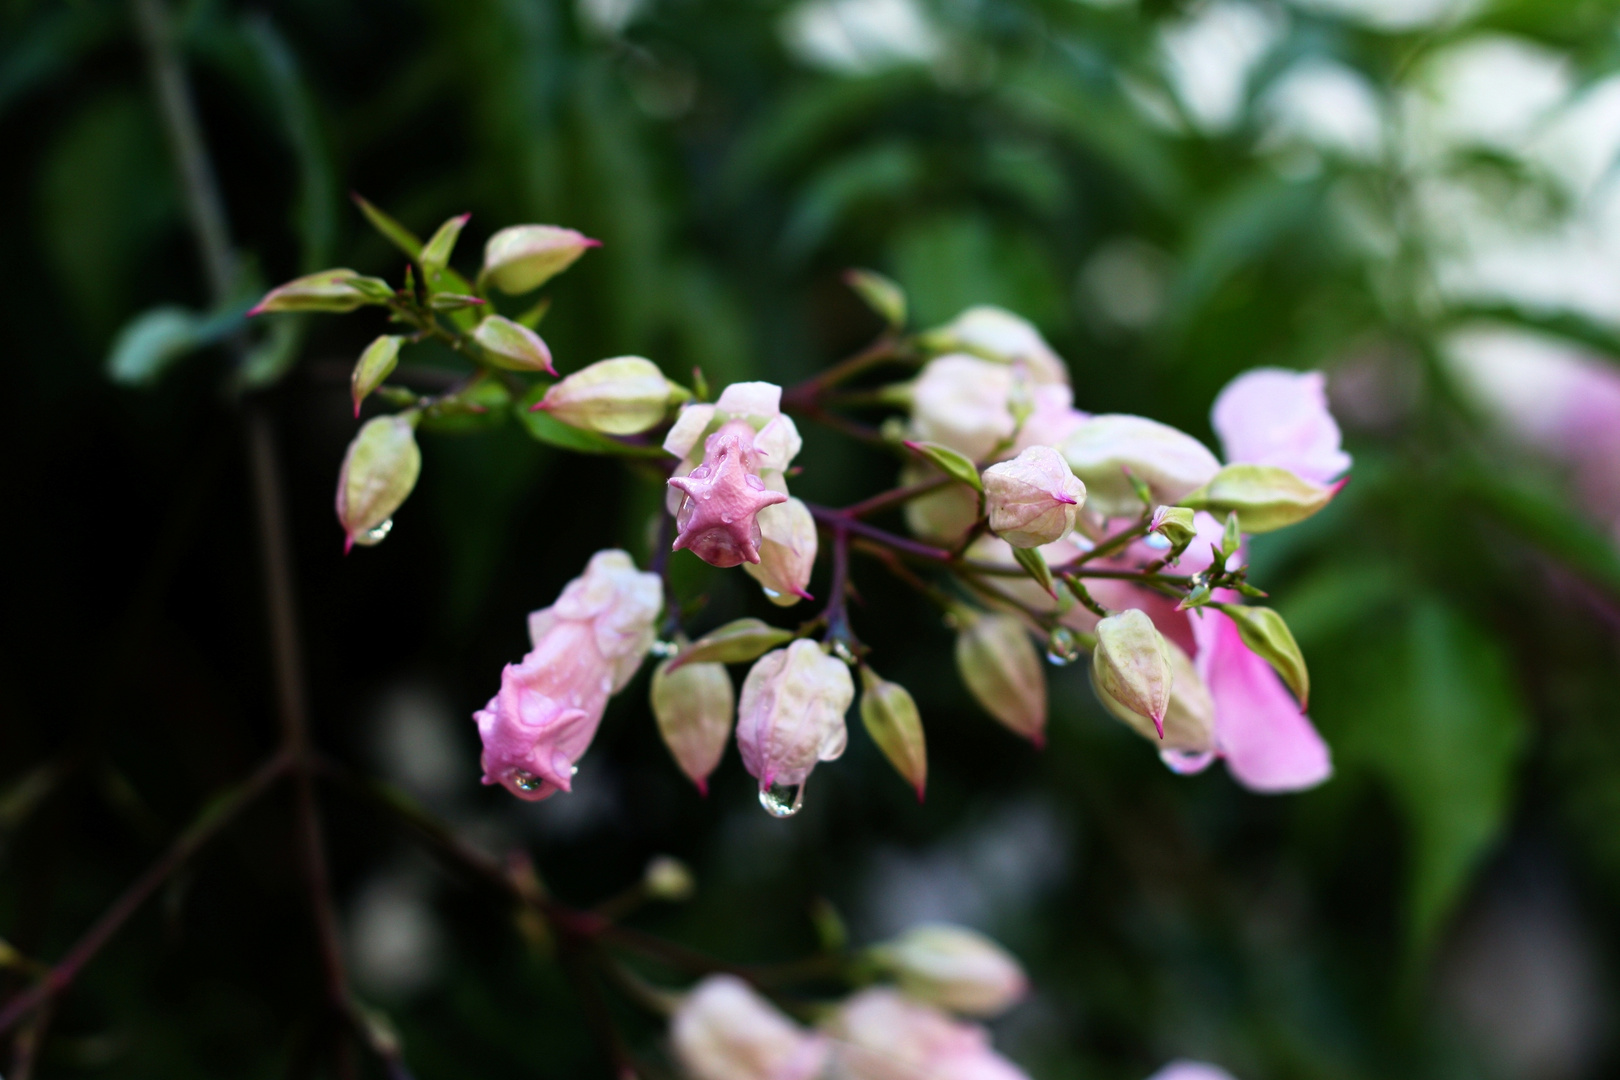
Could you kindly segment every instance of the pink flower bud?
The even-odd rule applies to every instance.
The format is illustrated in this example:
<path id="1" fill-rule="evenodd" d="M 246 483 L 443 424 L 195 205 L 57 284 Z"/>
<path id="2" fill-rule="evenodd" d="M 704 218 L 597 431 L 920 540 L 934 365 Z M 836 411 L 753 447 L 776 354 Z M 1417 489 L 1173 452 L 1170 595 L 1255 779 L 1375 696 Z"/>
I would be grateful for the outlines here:
<path id="1" fill-rule="evenodd" d="M 656 575 L 638 572 L 626 552 L 609 550 L 594 555 L 584 575 L 567 585 L 557 603 L 530 615 L 529 626 L 534 649 L 518 664 L 505 667 L 499 692 L 475 717 L 483 744 L 484 783 L 501 783 L 522 799 L 537 800 L 570 788 L 575 763 L 589 747 L 610 695 L 627 683 L 653 640 L 653 627 L 661 606 L 661 583 Z"/>
<path id="2" fill-rule="evenodd" d="M 272 289 L 247 314 L 251 316 L 269 312 L 323 312 L 346 313 L 366 304 L 384 304 L 393 294 L 393 289 L 380 279 L 365 277 L 350 269 L 337 268 L 306 275 Z"/>
<path id="3" fill-rule="evenodd" d="M 1229 463 L 1276 466 L 1323 486 L 1343 474 L 1352 462 L 1342 450 L 1340 429 L 1327 407 L 1324 376 L 1319 372 L 1296 372 L 1274 368 L 1257 368 L 1236 377 L 1221 391 L 1213 405 L 1211 419 Z"/>
<path id="4" fill-rule="evenodd" d="M 761 529 L 756 516 L 762 508 L 787 501 L 786 494 L 768 489 L 758 474 L 759 456 L 754 448 L 755 430 L 743 419 L 725 423 L 720 430 L 707 438 L 703 462 L 685 476 L 671 478 L 667 484 L 685 494 L 676 518 L 679 531 L 672 550 L 690 549 L 703 560 L 719 567 L 731 567 L 743 562 L 758 563 Z"/>
<path id="5" fill-rule="evenodd" d="M 587 250 L 600 245 L 600 241 L 588 238 L 574 230 L 548 225 L 522 225 L 501 229 L 487 240 L 482 276 L 503 292 L 515 295 L 533 290 L 567 268 Z"/>
<path id="6" fill-rule="evenodd" d="M 707 976 L 687 994 L 671 1020 L 671 1044 L 683 1070 L 693 1080 L 812 1080 L 823 1073 L 828 1051 L 826 1039 L 797 1026 L 738 977 L 723 974 Z"/>
<path id="7" fill-rule="evenodd" d="M 1012 460 L 991 466 L 982 473 L 989 529 L 1015 547 L 1032 548 L 1056 542 L 1074 529 L 1077 511 L 1085 499 L 1086 489 L 1057 451 L 1045 446 L 1036 446 L 1025 450 Z"/>
<path id="8" fill-rule="evenodd" d="M 1147 484 L 1156 503 L 1173 504 L 1214 477 L 1221 464 L 1202 443 L 1172 427 L 1138 416 L 1116 414 L 1094 416 L 1080 424 L 1059 449 L 1073 471 L 1087 486 L 1089 507 L 1106 517 L 1136 516 L 1145 509 L 1126 473 Z"/>
<path id="9" fill-rule="evenodd" d="M 800 638 L 785 648 L 769 652 L 756 661 L 743 683 L 738 712 L 737 739 L 746 770 L 759 781 L 762 799 L 777 789 L 801 788 L 817 762 L 837 759 L 844 751 L 847 740 L 845 715 L 854 698 L 854 684 L 846 663 L 828 655 L 814 642 Z"/>
<path id="10" fill-rule="evenodd" d="M 911 927 L 897 939 L 874 950 L 875 957 L 896 976 L 902 992 L 914 1000 L 966 1015 L 989 1018 L 1003 1013 L 1025 995 L 1029 985 L 1020 964 L 997 943 L 972 929 L 944 923 L 929 923 Z"/>
<path id="11" fill-rule="evenodd" d="M 928 1005 L 910 1002 L 893 988 L 877 987 L 860 992 L 844 1002 L 827 1026 L 834 1040 L 832 1075 L 839 1080 L 1025 1080 L 1025 1073 L 992 1049 L 986 1031 L 978 1025 L 956 1021 Z"/>
<path id="12" fill-rule="evenodd" d="M 1016 424 L 1009 405 L 1015 371 L 1007 365 L 963 354 L 951 354 L 929 361 L 912 387 L 912 433 L 917 440 L 944 444 L 978 462 L 986 459 L 999 444 L 1013 436 Z"/>
<path id="13" fill-rule="evenodd" d="M 761 534 L 759 563 L 744 563 L 744 570 L 759 582 L 772 602 L 780 606 L 790 606 L 802 599 L 812 599 L 807 588 L 818 548 L 817 530 L 811 513 L 801 500 L 789 497 L 786 502 L 762 508 L 757 516 Z"/>
<path id="14" fill-rule="evenodd" d="M 340 471 L 336 499 L 336 513 L 346 533 L 345 551 L 355 544 L 367 546 L 380 542 L 390 530 L 392 515 L 411 493 L 420 471 L 421 455 L 414 438 L 414 414 L 375 417 L 364 425 L 349 446 Z"/>

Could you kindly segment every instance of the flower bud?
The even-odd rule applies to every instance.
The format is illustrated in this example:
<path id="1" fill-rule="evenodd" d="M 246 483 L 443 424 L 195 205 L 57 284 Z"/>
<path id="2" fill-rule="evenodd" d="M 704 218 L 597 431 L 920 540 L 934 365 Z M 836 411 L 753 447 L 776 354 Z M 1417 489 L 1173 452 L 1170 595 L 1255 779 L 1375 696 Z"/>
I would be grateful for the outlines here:
<path id="1" fill-rule="evenodd" d="M 530 292 L 567 268 L 588 249 L 600 245 L 600 241 L 588 238 L 574 230 L 549 225 L 522 225 L 502 229 L 489 238 L 486 244 L 482 276 L 503 292 L 512 295 Z"/>
<path id="2" fill-rule="evenodd" d="M 732 728 L 734 697 L 732 682 L 724 664 L 715 662 L 689 663 L 670 671 L 673 657 L 658 664 L 651 681 L 650 701 L 661 736 L 681 769 L 703 794 L 707 795 L 707 779 L 721 759 Z"/>
<path id="3" fill-rule="evenodd" d="M 377 417 L 365 423 L 348 448 L 340 472 L 336 500 L 337 516 L 346 533 L 345 551 L 357 543 L 366 546 L 376 544 L 388 534 L 392 516 L 414 488 L 421 467 L 421 454 L 414 438 L 414 414 L 405 414 Z"/>
<path id="4" fill-rule="evenodd" d="M 425 282 L 429 284 L 435 283 L 446 267 L 462 230 L 472 214 L 457 215 L 445 221 L 422 248 L 418 261 L 422 268 Z"/>
<path id="5" fill-rule="evenodd" d="M 802 1030 L 738 977 L 723 974 L 707 976 L 687 994 L 672 1018 L 670 1033 L 675 1056 L 690 1080 L 813 1080 L 824 1071 L 828 1043 L 822 1036 Z"/>
<path id="6" fill-rule="evenodd" d="M 926 744 L 918 710 L 913 698 L 903 686 L 883 679 L 864 664 L 861 668 L 862 686 L 860 713 L 866 731 L 896 770 L 917 791 L 919 802 L 923 798 L 927 774 Z"/>
<path id="7" fill-rule="evenodd" d="M 1309 675 L 1302 653 L 1283 617 L 1270 608 L 1217 602 L 1216 607 L 1230 617 L 1237 629 L 1244 645 L 1269 663 L 1299 700 L 1302 711 L 1309 703 Z"/>
<path id="8" fill-rule="evenodd" d="M 473 334 L 474 339 L 483 350 L 486 360 L 495 366 L 509 370 L 526 371 L 543 371 L 556 376 L 549 348 L 540 336 L 528 327 L 499 315 L 489 315 L 480 322 Z"/>
<path id="9" fill-rule="evenodd" d="M 926 334 L 923 341 L 930 347 L 942 351 L 962 351 L 1006 364 L 1024 363 L 1037 385 L 1068 384 L 1067 367 L 1031 323 L 1018 315 L 996 306 L 980 305 L 965 310 L 950 323 Z"/>
<path id="10" fill-rule="evenodd" d="M 1221 467 L 1217 459 L 1201 442 L 1169 426 L 1138 416 L 1112 414 L 1095 416 L 1079 425 L 1059 449 L 1073 471 L 1086 484 L 1089 508 L 1107 517 L 1137 516 L 1145 509 L 1129 477 L 1145 482 L 1157 502 L 1171 504 L 1210 480 Z"/>
<path id="11" fill-rule="evenodd" d="M 1139 734 L 1158 745 L 1161 751 L 1180 755 L 1185 759 L 1211 753 L 1214 749 L 1215 706 L 1207 688 L 1195 669 L 1193 662 L 1181 648 L 1161 635 L 1170 663 L 1170 692 L 1164 715 L 1162 736 L 1150 717 L 1129 708 L 1102 686 L 1095 663 L 1091 670 L 1093 688 L 1099 700 L 1111 714 L 1128 725 Z"/>
<path id="12" fill-rule="evenodd" d="M 352 311 L 364 304 L 385 302 L 394 292 L 383 280 L 365 277 L 350 269 L 338 268 L 306 275 L 272 289 L 247 314 L 251 316 L 269 312 L 327 312 L 340 313 Z"/>
<path id="13" fill-rule="evenodd" d="M 399 351 L 405 339 L 397 335 L 384 335 L 377 338 L 364 350 L 351 375 L 351 394 L 354 406 L 354 414 L 358 418 L 363 400 L 385 381 L 397 365 Z"/>
<path id="14" fill-rule="evenodd" d="M 893 988 L 875 987 L 857 993 L 843 1003 L 826 1025 L 835 1039 L 832 1076 L 837 1080 L 1025 1080 L 1025 1074 L 991 1048 L 986 1031 L 978 1025 L 956 1021 L 931 1006 L 910 1001 Z"/>
<path id="15" fill-rule="evenodd" d="M 791 606 L 802 599 L 812 599 L 807 587 L 818 550 L 818 538 L 814 520 L 808 508 L 801 500 L 789 497 L 785 502 L 764 507 L 756 515 L 761 534 L 758 563 L 743 563 L 744 570 L 760 584 L 771 601 L 780 606 Z"/>
<path id="16" fill-rule="evenodd" d="M 802 638 L 783 648 L 766 654 L 753 665 L 743 684 L 738 711 L 737 740 L 747 772 L 758 779 L 763 801 L 777 789 L 800 789 L 817 762 L 839 758 L 848 742 L 844 716 L 854 698 L 854 683 L 844 662 L 826 654 L 818 644 Z"/>
<path id="17" fill-rule="evenodd" d="M 685 495 L 675 517 L 679 531 L 672 550 L 688 549 L 712 565 L 722 568 L 761 561 L 759 546 L 763 532 L 756 515 L 763 508 L 788 501 L 784 493 L 768 489 L 758 474 L 759 456 L 754 449 L 755 431 L 745 420 L 731 420 L 706 439 L 704 461 L 686 475 L 671 478 L 667 484 Z"/>
<path id="18" fill-rule="evenodd" d="M 558 420 L 572 426 L 611 435 L 633 435 L 647 430 L 663 420 L 671 399 L 671 385 L 654 363 L 641 357 L 628 356 L 599 361 L 571 374 L 552 386 L 534 408 L 545 410 Z"/>
<path id="19" fill-rule="evenodd" d="M 925 366 L 912 388 L 912 429 L 915 440 L 938 443 L 958 451 L 976 462 L 986 459 L 999 444 L 1013 435 L 1016 425 L 1008 403 L 1015 373 L 1006 365 L 963 354 L 953 354 L 934 359 Z"/>
<path id="20" fill-rule="evenodd" d="M 960 675 L 979 704 L 1006 727 L 1040 746 L 1044 743 L 1047 706 L 1046 686 L 1038 655 L 1022 622 L 1015 616 L 997 613 L 976 613 L 958 632 L 954 654 Z"/>
<path id="21" fill-rule="evenodd" d="M 897 939 L 874 950 L 877 959 L 896 976 L 902 992 L 911 999 L 964 1015 L 989 1018 L 1003 1013 L 1025 995 L 1029 985 L 1020 964 L 998 944 L 974 930 L 950 924 L 932 923 L 911 927 Z"/>
<path id="22" fill-rule="evenodd" d="M 674 902 L 690 899 L 695 890 L 695 882 L 691 870 L 680 860 L 668 855 L 659 855 L 650 860 L 644 871 L 642 882 L 646 894 L 651 898 Z"/>
<path id="23" fill-rule="evenodd" d="M 1160 506 L 1155 509 L 1149 525 L 1149 532 L 1161 536 L 1170 543 L 1172 549 L 1183 549 L 1197 537 L 1197 530 L 1195 524 L 1195 512 L 1185 507 Z"/>
<path id="24" fill-rule="evenodd" d="M 1168 710 L 1174 676 L 1168 644 L 1145 613 L 1137 608 L 1101 619 L 1095 629 L 1097 644 L 1093 651 L 1092 674 L 1096 685 L 1112 703 L 1143 719 L 1151 722 L 1158 737 L 1163 739 L 1165 717 Z"/>
<path id="25" fill-rule="evenodd" d="M 1087 496 L 1084 484 L 1074 476 L 1061 456 L 1050 447 L 1036 446 L 1027 449 L 1012 460 L 994 465 L 984 471 L 983 479 L 989 528 L 1013 546 L 1019 548 L 1035 548 L 1058 541 L 1074 528 L 1077 512 Z"/>
<path id="26" fill-rule="evenodd" d="M 1181 506 L 1210 512 L 1223 519 L 1228 513 L 1237 512 L 1241 530 L 1248 534 L 1264 533 L 1291 525 L 1310 517 L 1327 505 L 1344 484 L 1317 485 L 1279 467 L 1264 465 L 1230 465 L 1223 468 L 1204 485 L 1177 500 Z"/>

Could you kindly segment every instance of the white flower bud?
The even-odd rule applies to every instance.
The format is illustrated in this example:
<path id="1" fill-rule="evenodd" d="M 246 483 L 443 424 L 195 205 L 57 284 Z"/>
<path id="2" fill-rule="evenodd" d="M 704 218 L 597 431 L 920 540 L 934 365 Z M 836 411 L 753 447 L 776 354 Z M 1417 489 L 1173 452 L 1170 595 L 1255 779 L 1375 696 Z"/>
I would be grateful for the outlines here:
<path id="1" fill-rule="evenodd" d="M 1074 528 L 1077 511 L 1086 498 L 1086 488 L 1056 451 L 1046 446 L 1035 446 L 1025 450 L 1012 460 L 991 466 L 982 474 L 989 528 L 1014 547 L 1033 548 L 1056 542 Z"/>
<path id="2" fill-rule="evenodd" d="M 341 468 L 336 497 L 336 513 L 346 532 L 346 550 L 356 544 L 367 546 L 377 543 L 386 535 L 393 514 L 411 493 L 420 471 L 421 455 L 414 437 L 413 415 L 409 414 L 375 417 L 364 425 L 349 446 Z"/>
<path id="3" fill-rule="evenodd" d="M 721 759 L 732 728 L 734 695 L 731 679 L 723 663 L 713 662 L 688 663 L 670 672 L 671 657 L 658 665 L 651 680 L 650 701 L 661 736 L 681 769 L 703 793 L 707 794 L 707 779 Z"/>
<path id="4" fill-rule="evenodd" d="M 761 585 L 772 602 L 780 606 L 790 606 L 811 596 L 806 590 L 818 549 L 818 536 L 813 516 L 801 500 L 790 497 L 786 502 L 764 507 L 755 515 L 760 528 L 759 563 L 743 563 L 743 569 Z"/>
<path id="5" fill-rule="evenodd" d="M 1142 417 L 1117 414 L 1094 416 L 1079 425 L 1059 449 L 1073 471 L 1086 484 L 1089 508 L 1107 517 L 1136 516 L 1145 510 L 1124 470 L 1147 485 L 1157 503 L 1172 504 L 1209 481 L 1220 469 L 1220 463 L 1202 443 L 1174 428 Z"/>
<path id="6" fill-rule="evenodd" d="M 659 855 L 648 862 L 643 874 L 643 886 L 648 896 L 657 899 L 675 902 L 689 899 L 695 890 L 696 884 L 691 870 L 679 859 L 666 855 Z"/>
<path id="7" fill-rule="evenodd" d="M 966 309 L 947 325 L 930 332 L 926 339 L 929 344 L 942 349 L 966 351 L 1007 364 L 1023 362 L 1037 385 L 1068 384 L 1068 374 L 1066 366 L 1030 321 L 1000 307 L 981 305 Z"/>
<path id="8" fill-rule="evenodd" d="M 897 939 L 874 950 L 877 959 L 895 974 L 902 992 L 913 999 L 964 1015 L 991 1018 L 1004 1012 L 1024 996 L 1029 985 L 1020 964 L 998 944 L 974 930 L 950 924 L 932 923 L 911 927 Z"/>
<path id="9" fill-rule="evenodd" d="M 827 655 L 817 643 L 802 639 L 758 659 L 746 677 L 739 700 L 737 740 L 747 771 L 759 780 L 761 792 L 801 787 L 817 762 L 837 759 L 848 744 L 845 715 L 854 698 L 854 684 L 845 662 Z"/>
<path id="10" fill-rule="evenodd" d="M 958 451 L 976 462 L 987 458 L 996 446 L 1013 435 L 1016 424 L 1008 403 L 1015 373 L 1006 365 L 963 354 L 951 354 L 928 362 L 912 389 L 912 429 L 916 440 L 940 443 Z"/>
<path id="11" fill-rule="evenodd" d="M 710 975 L 688 993 L 672 1018 L 670 1033 L 674 1053 L 685 1073 L 693 1080 L 814 1080 L 825 1067 L 828 1045 L 823 1037 L 801 1029 L 739 978 L 729 975 Z"/>

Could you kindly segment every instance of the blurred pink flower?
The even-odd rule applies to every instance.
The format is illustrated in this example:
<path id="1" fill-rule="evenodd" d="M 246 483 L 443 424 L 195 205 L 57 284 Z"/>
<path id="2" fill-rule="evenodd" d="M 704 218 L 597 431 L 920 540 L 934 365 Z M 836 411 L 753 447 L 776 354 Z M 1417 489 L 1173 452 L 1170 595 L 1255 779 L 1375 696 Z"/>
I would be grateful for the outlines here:
<path id="1" fill-rule="evenodd" d="M 803 1030 L 740 979 L 730 975 L 712 975 L 701 981 L 683 1000 L 671 1021 L 671 1040 L 675 1054 L 686 1074 L 694 1080 L 809 1080 L 822 1074 L 828 1053 L 825 1037 Z"/>
<path id="2" fill-rule="evenodd" d="M 828 1025 L 835 1040 L 831 1075 L 838 1080 L 1028 1080 L 1024 1073 L 992 1049 L 986 1031 L 978 1025 L 954 1020 L 936 1008 L 908 1000 L 898 991 L 884 986 L 859 992 L 844 1003 Z"/>
<path id="3" fill-rule="evenodd" d="M 533 647 L 520 663 L 505 666 L 498 694 L 474 716 L 483 744 L 484 783 L 500 783 L 519 797 L 533 801 L 570 788 L 575 762 L 587 751 L 609 698 L 630 679 L 652 642 L 654 623 L 661 608 L 661 583 L 656 575 L 637 571 L 626 552 L 611 550 L 595 554 L 583 575 L 568 585 L 555 605 L 531 614 L 529 625 Z"/>
<path id="4" fill-rule="evenodd" d="M 1324 376 L 1319 372 L 1297 372 L 1274 368 L 1257 368 L 1235 377 L 1218 395 L 1210 415 L 1229 464 L 1253 464 L 1279 466 L 1315 483 L 1327 484 L 1349 469 L 1352 459 L 1342 450 L 1340 429 L 1328 409 Z"/>
<path id="5" fill-rule="evenodd" d="M 1234 1080 L 1230 1073 L 1216 1066 L 1200 1062 L 1178 1060 L 1168 1064 L 1153 1075 L 1149 1080 Z"/>

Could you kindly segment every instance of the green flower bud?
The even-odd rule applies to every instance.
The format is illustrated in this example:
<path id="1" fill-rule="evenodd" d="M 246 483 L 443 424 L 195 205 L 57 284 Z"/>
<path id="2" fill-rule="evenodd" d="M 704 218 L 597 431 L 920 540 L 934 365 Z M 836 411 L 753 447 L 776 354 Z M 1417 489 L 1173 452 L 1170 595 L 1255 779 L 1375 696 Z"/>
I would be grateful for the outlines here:
<path id="1" fill-rule="evenodd" d="M 473 336 L 489 363 L 508 370 L 541 371 L 556 375 L 549 348 L 537 333 L 517 322 L 498 315 L 490 315 L 482 320 L 474 331 Z"/>
<path id="2" fill-rule="evenodd" d="M 1145 721 L 1150 721 L 1158 737 L 1163 738 L 1165 717 L 1168 710 L 1174 676 L 1168 644 L 1145 613 L 1138 609 L 1131 609 L 1103 619 L 1096 626 L 1097 643 L 1092 656 L 1092 679 L 1106 699 Z"/>
<path id="3" fill-rule="evenodd" d="M 1079 424 L 1059 449 L 1074 473 L 1087 487 L 1089 508 L 1107 517 L 1137 516 L 1145 510 L 1138 486 L 1143 485 L 1154 502 L 1175 503 L 1210 480 L 1220 469 L 1218 460 L 1202 443 L 1181 431 L 1149 419 L 1128 415 L 1097 415 Z"/>
<path id="4" fill-rule="evenodd" d="M 1245 464 L 1224 466 L 1207 484 L 1177 500 L 1180 506 L 1213 512 L 1219 517 L 1234 512 L 1238 514 L 1240 528 L 1244 533 L 1253 534 L 1268 532 L 1294 524 L 1315 514 L 1331 501 L 1344 484 L 1321 485 L 1310 482 L 1281 467 Z"/>
<path id="5" fill-rule="evenodd" d="M 1092 670 L 1092 685 L 1099 700 L 1110 713 L 1128 725 L 1139 734 L 1160 746 L 1161 750 L 1187 754 L 1204 754 L 1213 750 L 1214 704 L 1209 692 L 1186 653 L 1173 643 L 1163 638 L 1170 662 L 1171 684 L 1168 703 L 1165 711 L 1162 736 L 1149 718 L 1127 707 L 1104 689 L 1097 677 L 1095 665 Z"/>
<path id="6" fill-rule="evenodd" d="M 544 398 L 533 407 L 547 411 L 557 420 L 575 427 L 611 435 L 632 435 L 648 430 L 663 420 L 675 390 L 654 363 L 641 357 L 628 356 L 599 361 L 566 377 L 549 389 Z"/>
<path id="7" fill-rule="evenodd" d="M 1015 615 L 975 613 L 958 632 L 955 656 L 959 672 L 975 699 L 1002 724 L 1038 745 L 1043 745 L 1047 708 L 1046 684 L 1037 652 L 1022 622 Z"/>
<path id="8" fill-rule="evenodd" d="M 522 225 L 501 229 L 487 241 L 482 276 L 503 292 L 514 295 L 531 291 L 566 269 L 588 249 L 600 245 L 600 241 L 588 238 L 575 230 L 546 225 Z"/>
<path id="9" fill-rule="evenodd" d="M 648 862 L 643 875 L 643 887 L 648 896 L 655 899 L 677 902 L 689 899 L 695 890 L 695 881 L 690 869 L 680 860 L 668 855 L 659 855 Z"/>
<path id="10" fill-rule="evenodd" d="M 352 311 L 365 304 L 385 303 L 394 291 L 381 279 L 365 277 L 350 269 L 338 268 L 303 276 L 273 289 L 249 312 L 250 316 L 268 312 L 325 312 L 342 313 Z"/>
<path id="11" fill-rule="evenodd" d="M 414 438 L 414 412 L 374 418 L 366 423 L 349 446 L 340 473 L 336 499 L 337 515 L 346 532 L 346 552 L 355 544 L 368 546 L 381 542 L 391 527 L 391 517 L 413 489 L 420 471 L 421 454 Z"/>
<path id="12" fill-rule="evenodd" d="M 1189 508 L 1177 506 L 1158 506 L 1151 519 L 1149 531 L 1161 536 L 1171 544 L 1173 550 L 1183 550 L 1197 535 L 1194 523 L 1195 512 Z"/>
<path id="13" fill-rule="evenodd" d="M 861 673 L 863 691 L 860 702 L 860 714 L 866 731 L 896 770 L 917 791 L 919 802 L 923 798 L 926 782 L 927 768 L 925 739 L 918 709 L 911 695 L 903 686 L 883 679 L 863 664 Z"/>
<path id="14" fill-rule="evenodd" d="M 1298 699 L 1302 710 L 1307 706 L 1309 697 L 1309 674 L 1302 654 L 1283 617 L 1270 608 L 1226 603 L 1218 603 L 1213 605 L 1232 619 L 1244 644 L 1271 665 Z"/>
<path id="15" fill-rule="evenodd" d="M 362 400 L 383 383 L 396 366 L 400 349 L 405 339 L 396 335 L 385 335 L 377 338 L 366 348 L 351 374 L 351 390 L 355 416 L 359 416 Z"/>

